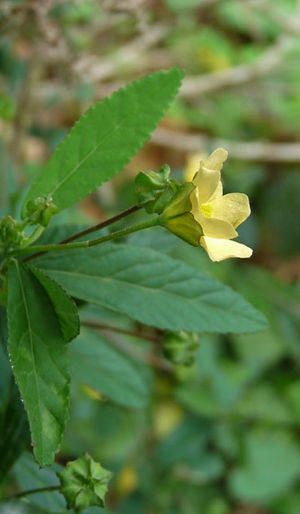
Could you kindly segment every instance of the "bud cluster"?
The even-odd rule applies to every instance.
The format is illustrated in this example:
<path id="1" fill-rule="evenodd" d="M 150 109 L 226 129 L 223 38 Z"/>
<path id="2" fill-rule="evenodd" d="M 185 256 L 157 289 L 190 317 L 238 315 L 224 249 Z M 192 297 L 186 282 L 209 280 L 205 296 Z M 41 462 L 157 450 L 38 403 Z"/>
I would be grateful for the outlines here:
<path id="1" fill-rule="evenodd" d="M 145 210 L 149 213 L 158 214 L 162 213 L 166 205 L 168 205 L 178 190 L 180 184 L 175 180 L 169 178 L 170 172 L 170 167 L 166 164 L 161 167 L 159 171 L 140 172 L 135 179 L 136 188 L 135 192 L 139 202 L 146 202 Z"/>
<path id="2" fill-rule="evenodd" d="M 175 365 L 182 365 L 188 367 L 192 366 L 194 362 L 195 358 L 195 352 L 199 345 L 199 341 L 197 333 L 189 333 L 182 331 L 179 332 L 170 332 L 165 335 L 162 342 L 163 352 L 166 358 Z"/>
<path id="3" fill-rule="evenodd" d="M 19 246 L 21 246 L 25 239 L 20 223 L 11 217 L 12 216 L 7 215 L 2 218 L 0 224 L 0 250 L 12 248 Z"/>
<path id="4" fill-rule="evenodd" d="M 26 207 L 25 219 L 27 220 L 29 225 L 40 225 L 44 227 L 48 226 L 50 220 L 53 215 L 59 212 L 58 208 L 53 201 L 51 196 L 47 197 L 48 198 L 40 197 L 29 201 Z"/>

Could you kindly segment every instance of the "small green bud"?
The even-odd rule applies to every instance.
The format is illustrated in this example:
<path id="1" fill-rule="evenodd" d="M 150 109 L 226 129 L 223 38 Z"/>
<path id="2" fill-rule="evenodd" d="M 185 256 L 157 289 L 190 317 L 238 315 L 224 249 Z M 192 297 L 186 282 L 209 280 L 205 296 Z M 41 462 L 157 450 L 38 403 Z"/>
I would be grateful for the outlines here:
<path id="1" fill-rule="evenodd" d="M 149 204 L 145 208 L 147 212 L 152 213 L 161 214 L 172 199 L 176 193 L 178 189 L 178 184 L 174 181 L 170 181 L 168 185 L 162 192 L 158 194 L 154 201 Z"/>
<path id="2" fill-rule="evenodd" d="M 34 225 L 38 224 L 46 227 L 49 223 L 51 217 L 59 212 L 58 208 L 52 200 L 51 196 L 47 197 L 49 198 L 39 197 L 29 201 L 26 207 L 26 212 L 25 217 L 29 220 L 30 224 Z"/>
<path id="3" fill-rule="evenodd" d="M 98 463 L 93 460 L 87 453 L 81 457 L 68 463 L 63 471 L 57 473 L 61 486 L 60 492 L 65 496 L 68 508 L 72 508 L 78 513 L 92 506 L 105 507 L 105 497 L 108 488 L 108 484 L 112 477 L 112 473 L 104 468 Z"/>
<path id="4" fill-rule="evenodd" d="M 170 332 L 166 334 L 162 343 L 163 348 L 163 352 L 166 358 L 174 364 L 177 365 L 181 365 L 186 367 L 190 367 L 194 362 L 195 357 L 194 356 L 195 351 L 198 347 L 199 343 L 197 334 L 181 331 L 177 333 Z"/>
<path id="5" fill-rule="evenodd" d="M 166 164 L 158 171 L 140 172 L 137 176 L 135 180 L 136 188 L 135 192 L 138 198 L 138 200 L 142 202 L 150 200 L 155 200 L 158 194 L 162 192 L 167 187 L 169 183 L 170 167 Z"/>
<path id="6" fill-rule="evenodd" d="M 12 246 L 16 246 L 22 243 L 24 238 L 19 222 L 14 219 L 10 216 L 4 216 L 0 223 L 0 236 L 1 246 L 7 247 Z"/>

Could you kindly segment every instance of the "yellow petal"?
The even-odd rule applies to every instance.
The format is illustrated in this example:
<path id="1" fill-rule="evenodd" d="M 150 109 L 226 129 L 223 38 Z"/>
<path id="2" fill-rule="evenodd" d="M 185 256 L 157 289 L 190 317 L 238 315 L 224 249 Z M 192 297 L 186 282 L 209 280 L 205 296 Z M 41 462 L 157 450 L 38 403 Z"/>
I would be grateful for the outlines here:
<path id="1" fill-rule="evenodd" d="M 223 193 L 223 186 L 221 180 L 218 184 L 216 189 L 211 197 L 209 198 L 208 202 L 210 202 L 218 198 L 222 197 Z"/>
<path id="2" fill-rule="evenodd" d="M 233 225 L 235 228 L 241 224 L 244 220 L 248 218 L 251 212 L 249 202 L 247 195 L 240 193 L 231 193 L 222 197 L 216 198 L 208 202 L 207 207 L 211 207 L 211 217 L 221 219 L 226 221 Z M 205 208 L 205 204 L 203 207 Z"/>
<path id="3" fill-rule="evenodd" d="M 225 239 L 230 239 L 234 238 L 239 235 L 231 224 L 224 220 L 208 217 L 204 216 L 201 212 L 198 206 L 196 206 L 192 199 L 192 195 L 191 194 L 192 206 L 192 213 L 196 221 L 201 225 L 204 235 L 209 237 Z"/>
<path id="4" fill-rule="evenodd" d="M 221 175 L 219 170 L 212 170 L 202 166 L 198 172 L 195 176 L 193 180 L 193 184 L 197 187 L 198 195 L 198 199 L 200 204 L 208 201 L 216 191 L 219 185 L 221 179 Z"/>
<path id="5" fill-rule="evenodd" d="M 218 196 L 220 195 L 220 191 L 222 191 L 222 186 L 220 186 L 221 175 L 221 171 L 224 161 L 227 159 L 228 153 L 224 148 L 218 148 L 210 155 L 206 161 L 202 162 L 200 168 L 198 172 L 193 179 L 193 183 L 197 186 L 199 194 L 199 199 L 200 203 L 205 203 L 216 194 Z"/>
<path id="6" fill-rule="evenodd" d="M 226 160 L 228 156 L 228 152 L 225 149 L 221 148 L 217 148 L 208 158 L 203 165 L 208 169 L 217 171 L 221 171 L 223 164 Z"/>
<path id="7" fill-rule="evenodd" d="M 234 257 L 241 258 L 250 258 L 253 252 L 252 249 L 242 244 L 232 241 L 225 239 L 217 239 L 203 236 L 200 240 L 200 244 L 207 252 L 209 256 L 212 261 L 217 262 L 221 261 L 225 259 Z"/>
<path id="8" fill-rule="evenodd" d="M 198 171 L 200 167 L 201 161 L 202 161 L 208 156 L 203 152 L 199 152 L 191 154 L 187 157 L 187 162 L 183 174 L 185 183 L 186 182 L 192 182 L 193 179 L 195 175 Z"/>

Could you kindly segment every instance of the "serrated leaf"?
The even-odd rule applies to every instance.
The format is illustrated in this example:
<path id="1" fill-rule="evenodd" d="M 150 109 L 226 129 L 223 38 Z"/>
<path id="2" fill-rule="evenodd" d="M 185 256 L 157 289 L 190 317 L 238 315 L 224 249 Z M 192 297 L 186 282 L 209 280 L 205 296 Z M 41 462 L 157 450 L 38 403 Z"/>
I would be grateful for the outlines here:
<path id="1" fill-rule="evenodd" d="M 140 408 L 144 406 L 149 398 L 149 383 L 147 375 L 145 372 L 145 365 L 135 361 L 112 346 L 110 342 L 97 332 L 91 330 L 83 329 L 80 336 L 71 346 L 71 361 L 73 376 L 75 381 L 79 381 L 84 383 L 120 405 L 133 408 Z"/>
<path id="2" fill-rule="evenodd" d="M 44 289 L 28 268 L 16 261 L 12 261 L 9 267 L 8 276 L 8 310 L 9 352 L 14 374 L 28 415 L 35 457 L 41 466 L 51 464 L 59 447 L 67 418 L 69 402 L 69 369 L 68 350 L 64 342 L 53 306 L 47 294 Z"/>
<path id="3" fill-rule="evenodd" d="M 168 71 L 158 71 L 135 82 L 120 90 L 92 107 L 75 125 L 68 136 L 58 148 L 42 173 L 33 184 L 25 200 L 23 211 L 29 200 L 38 197 L 51 195 L 55 204 L 61 209 L 66 208 L 78 201 L 123 169 L 146 141 L 159 122 L 178 89 L 184 74 L 179 69 L 174 68 Z"/>
<path id="4" fill-rule="evenodd" d="M 68 342 L 75 338 L 79 334 L 80 326 L 78 311 L 75 303 L 71 297 L 70 298 L 60 285 L 36 268 L 32 266 L 27 267 L 39 281 L 46 291 L 52 303 L 58 319 L 64 340 Z"/>
<path id="5" fill-rule="evenodd" d="M 150 249 L 122 244 L 106 244 L 83 250 L 45 255 L 36 260 L 36 266 L 63 286 L 71 295 L 125 314 L 143 323 L 163 329 L 208 332 L 249 332 L 264 329 L 266 325 L 265 318 L 239 295 L 229 288 L 183 263 Z"/>

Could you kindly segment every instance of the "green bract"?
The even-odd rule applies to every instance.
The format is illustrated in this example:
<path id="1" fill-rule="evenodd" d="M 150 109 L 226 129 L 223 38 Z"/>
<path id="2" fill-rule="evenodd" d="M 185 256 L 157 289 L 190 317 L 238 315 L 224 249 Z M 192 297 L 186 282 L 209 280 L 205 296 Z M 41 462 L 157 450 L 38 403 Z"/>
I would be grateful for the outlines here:
<path id="1" fill-rule="evenodd" d="M 108 488 L 108 484 L 112 477 L 112 473 L 105 469 L 98 463 L 93 460 L 87 453 L 84 456 L 68 463 L 65 469 L 57 474 L 61 484 L 61 492 L 64 496 L 67 502 L 68 508 L 73 508 L 78 513 L 89 507 L 95 506 L 104 507 L 105 497 Z"/>

